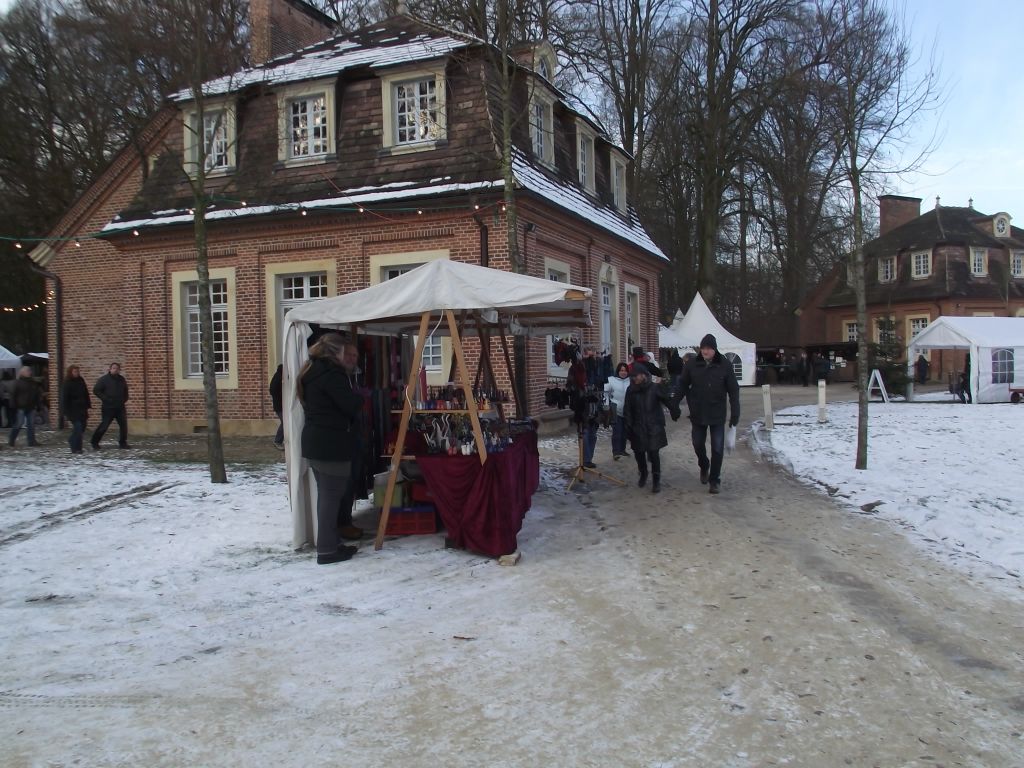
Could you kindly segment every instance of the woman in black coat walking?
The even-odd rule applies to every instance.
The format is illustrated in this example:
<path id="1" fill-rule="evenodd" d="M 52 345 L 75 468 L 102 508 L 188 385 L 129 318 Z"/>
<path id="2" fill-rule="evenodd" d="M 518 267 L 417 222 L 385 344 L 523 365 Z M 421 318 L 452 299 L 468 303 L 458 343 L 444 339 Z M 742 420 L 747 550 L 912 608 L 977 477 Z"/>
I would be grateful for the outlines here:
<path id="1" fill-rule="evenodd" d="M 91 407 L 91 400 L 87 386 L 80 374 L 80 368 L 76 365 L 72 365 L 67 370 L 62 392 L 63 413 L 72 425 L 72 430 L 68 440 L 70 449 L 73 454 L 80 454 L 83 450 L 83 441 L 84 431 L 88 418 L 88 413 Z"/>
<path id="2" fill-rule="evenodd" d="M 326 333 L 309 348 L 310 359 L 299 373 L 297 393 L 303 407 L 305 418 L 301 438 L 302 456 L 308 460 L 317 483 L 317 564 L 327 564 L 350 559 L 357 550 L 355 546 L 339 546 L 338 519 L 339 508 L 352 480 L 352 463 L 359 445 L 358 418 L 362 408 L 362 397 L 352 390 L 350 376 L 358 362 L 358 351 L 338 333 Z"/>
<path id="3" fill-rule="evenodd" d="M 652 493 L 660 493 L 660 479 L 661 471 L 659 450 L 667 445 L 663 407 L 668 409 L 673 420 L 678 420 L 680 413 L 678 403 L 664 393 L 651 382 L 648 370 L 643 363 L 634 363 L 632 371 L 632 382 L 626 391 L 623 417 L 639 471 L 638 486 L 642 487 L 646 484 L 649 460 L 652 474 Z"/>

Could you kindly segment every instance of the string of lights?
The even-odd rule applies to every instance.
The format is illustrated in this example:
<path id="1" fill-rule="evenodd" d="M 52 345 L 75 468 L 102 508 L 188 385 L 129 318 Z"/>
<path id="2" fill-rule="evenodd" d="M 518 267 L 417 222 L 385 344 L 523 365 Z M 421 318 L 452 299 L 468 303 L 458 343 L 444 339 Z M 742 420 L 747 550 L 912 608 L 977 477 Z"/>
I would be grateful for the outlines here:
<path id="1" fill-rule="evenodd" d="M 0 235 L 0 241 L 13 243 L 15 249 L 22 250 L 31 245 L 43 243 L 52 244 L 72 243 L 76 247 L 82 247 L 83 241 L 99 239 L 109 235 L 130 230 L 133 236 L 138 237 L 142 234 L 137 227 L 126 227 L 122 230 L 108 229 L 102 232 L 79 233 L 73 236 L 51 236 L 41 237 Z M 282 211 L 291 210 L 297 211 L 301 216 L 307 216 L 311 211 L 320 212 L 345 212 L 367 214 L 390 223 L 398 223 L 400 220 L 364 204 L 355 203 L 349 198 L 349 202 L 336 205 L 317 205 L 309 208 L 301 203 L 285 204 L 276 207 Z M 439 212 L 462 211 L 465 216 L 472 216 L 480 211 L 495 208 L 504 212 L 505 206 L 500 201 L 482 205 L 474 203 L 467 209 L 466 204 L 446 206 L 432 206 L 426 209 L 422 206 L 413 207 L 395 206 L 390 205 L 383 209 L 390 214 L 415 213 L 422 216 L 427 212 Z M 248 208 L 247 201 L 221 197 L 213 197 L 206 201 L 218 210 L 226 210 L 216 206 L 220 203 L 227 203 L 242 208 Z M 194 208 L 189 208 L 186 212 L 190 215 L 194 215 Z M 338 193 L 344 195 L 340 189 L 335 189 Z M 11 311 L 5 307 L 0 307 L 4 311 Z"/>
<path id="2" fill-rule="evenodd" d="M 24 312 L 29 312 L 43 308 L 48 305 L 55 295 L 52 290 L 48 290 L 46 299 L 36 303 L 17 306 L 6 306 L 0 305 L 0 311 L 9 313 Z"/>

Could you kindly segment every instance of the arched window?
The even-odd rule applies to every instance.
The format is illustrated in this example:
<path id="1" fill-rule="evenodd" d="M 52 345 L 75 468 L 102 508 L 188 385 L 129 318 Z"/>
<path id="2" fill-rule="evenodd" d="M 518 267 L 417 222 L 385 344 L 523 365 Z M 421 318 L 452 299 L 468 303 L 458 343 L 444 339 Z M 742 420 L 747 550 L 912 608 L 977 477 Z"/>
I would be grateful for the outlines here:
<path id="1" fill-rule="evenodd" d="M 741 359 L 737 354 L 731 352 L 727 352 L 722 354 L 728 361 L 732 363 L 736 379 L 738 382 L 742 380 L 743 371 L 743 367 Z"/>
<path id="2" fill-rule="evenodd" d="M 992 382 L 995 384 L 1010 384 L 1014 383 L 1014 353 L 1012 349 L 997 349 L 992 351 Z"/>

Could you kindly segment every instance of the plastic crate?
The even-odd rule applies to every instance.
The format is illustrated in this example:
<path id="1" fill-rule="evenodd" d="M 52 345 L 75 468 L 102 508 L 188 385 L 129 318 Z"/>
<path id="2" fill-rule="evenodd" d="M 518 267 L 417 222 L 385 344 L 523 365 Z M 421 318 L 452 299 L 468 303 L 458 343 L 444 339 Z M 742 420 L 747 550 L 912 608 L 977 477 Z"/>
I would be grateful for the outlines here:
<path id="1" fill-rule="evenodd" d="M 432 503 L 434 499 L 433 495 L 425 483 L 412 483 L 410 495 L 411 501 L 418 504 L 425 503 Z"/>
<path id="2" fill-rule="evenodd" d="M 437 531 L 436 511 L 434 505 L 422 505 L 413 507 L 398 507 L 390 510 L 386 531 L 387 535 L 433 534 Z"/>

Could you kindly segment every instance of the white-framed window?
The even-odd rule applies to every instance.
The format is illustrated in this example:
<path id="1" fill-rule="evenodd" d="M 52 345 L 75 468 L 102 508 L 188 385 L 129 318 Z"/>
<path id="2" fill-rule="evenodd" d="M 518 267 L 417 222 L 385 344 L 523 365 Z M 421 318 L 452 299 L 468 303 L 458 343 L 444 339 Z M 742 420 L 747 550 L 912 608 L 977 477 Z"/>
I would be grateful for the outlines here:
<path id="1" fill-rule="evenodd" d="M 640 322 L 640 295 L 639 288 L 635 286 L 626 285 L 625 290 L 625 316 L 627 353 L 631 351 L 633 347 L 639 345 Z"/>
<path id="2" fill-rule="evenodd" d="M 533 155 L 540 161 L 550 166 L 554 164 L 554 140 L 553 103 L 547 95 L 534 91 L 530 101 L 530 136 Z"/>
<path id="3" fill-rule="evenodd" d="M 589 193 L 594 193 L 596 187 L 595 174 L 595 134 L 586 128 L 581 122 L 577 122 L 577 163 L 579 184 Z"/>
<path id="4" fill-rule="evenodd" d="M 601 325 L 600 329 L 601 347 L 602 352 L 610 351 L 612 347 L 613 306 L 615 291 L 615 286 L 607 282 L 601 282 L 600 286 L 601 312 Z"/>
<path id="5" fill-rule="evenodd" d="M 931 252 L 917 252 L 912 255 L 912 277 L 916 279 L 928 278 L 931 274 L 932 260 L 932 256 Z"/>
<path id="6" fill-rule="evenodd" d="M 887 283 L 895 281 L 896 277 L 896 260 L 895 256 L 890 256 L 886 257 L 880 257 L 878 261 L 878 279 L 879 283 Z"/>
<path id="7" fill-rule="evenodd" d="M 626 170 L 626 163 L 612 152 L 610 169 L 611 189 L 613 202 L 615 206 L 620 212 L 625 213 L 627 209 Z"/>
<path id="8" fill-rule="evenodd" d="M 896 342 L 896 328 L 895 320 L 890 317 L 879 317 L 875 319 L 875 342 L 879 344 L 892 344 Z"/>
<path id="9" fill-rule="evenodd" d="M 996 349 L 992 351 L 992 384 L 1010 384 L 1014 383 L 1014 351 L 1011 349 Z"/>
<path id="10" fill-rule="evenodd" d="M 856 343 L 858 340 L 858 325 L 856 321 L 844 321 L 844 337 L 847 343 Z"/>
<path id="11" fill-rule="evenodd" d="M 444 358 L 441 337 L 429 336 L 424 345 L 422 356 L 422 364 L 428 372 L 441 372 Z M 414 269 L 422 264 L 412 264 L 392 265 L 381 268 L 381 282 L 393 279 Z M 414 338 L 418 344 L 418 339 Z"/>
<path id="12" fill-rule="evenodd" d="M 226 280 L 211 280 L 209 284 L 213 330 L 213 360 L 214 370 L 218 377 L 226 376 L 230 367 L 229 321 Z M 183 300 L 186 344 L 184 373 L 189 378 L 203 377 L 203 369 L 201 349 L 200 305 L 200 290 L 199 281 L 184 283 L 184 296 Z"/>
<path id="13" fill-rule="evenodd" d="M 1011 252 L 1010 259 L 1010 272 L 1012 277 L 1024 277 L 1024 252 L 1020 251 Z"/>
<path id="14" fill-rule="evenodd" d="M 743 371 L 743 365 L 740 356 L 732 352 L 724 352 L 723 357 L 732 364 L 734 370 L 734 374 L 737 381 L 742 381 Z"/>
<path id="15" fill-rule="evenodd" d="M 328 297 L 328 278 L 326 270 L 311 273 L 289 274 L 281 274 L 276 276 L 275 297 L 276 316 L 278 328 L 283 328 L 286 315 L 292 309 L 313 300 Z M 281 350 L 277 349 L 279 359 Z"/>
<path id="16" fill-rule="evenodd" d="M 279 128 L 279 144 L 278 159 L 289 165 L 298 165 L 321 162 L 334 153 L 334 84 L 322 81 L 283 88 L 278 92 Z"/>
<path id="17" fill-rule="evenodd" d="M 200 152 L 205 150 L 205 173 L 209 176 L 219 175 L 232 171 L 236 165 L 236 117 L 233 103 L 217 101 L 204 105 L 202 124 L 200 129 L 198 110 L 193 109 L 185 111 L 184 120 L 184 142 L 185 164 L 190 176 L 196 175 L 200 158 Z"/>
<path id="18" fill-rule="evenodd" d="M 409 81 L 394 83 L 393 88 L 394 122 L 394 145 L 412 144 L 424 141 L 436 141 L 440 135 L 437 89 L 437 83 L 433 76 Z"/>
<path id="19" fill-rule="evenodd" d="M 175 389 L 201 390 L 203 370 L 199 313 L 199 287 L 198 274 L 193 270 L 172 273 L 173 356 Z M 212 362 L 218 381 L 218 388 L 233 389 L 238 387 L 235 321 L 235 276 L 233 268 L 211 269 L 209 287 L 213 325 L 214 358 Z"/>
<path id="20" fill-rule="evenodd" d="M 336 296 L 337 276 L 337 266 L 334 258 L 324 258 L 296 261 L 269 262 L 264 264 L 264 297 L 268 375 L 272 375 L 278 363 L 282 362 L 283 329 L 286 315 L 294 308 L 308 301 Z"/>
<path id="21" fill-rule="evenodd" d="M 402 70 L 381 76 L 383 129 L 382 134 L 382 145 L 392 153 L 427 151 L 437 148 L 439 142 L 447 139 L 447 90 L 443 63 L 433 67 Z"/>
<path id="22" fill-rule="evenodd" d="M 911 343 L 915 339 L 917 335 L 927 328 L 929 324 L 929 317 L 925 316 L 919 316 L 915 317 L 910 317 L 907 319 L 908 331 L 908 338 Z"/>
<path id="23" fill-rule="evenodd" d="M 558 283 L 570 283 L 570 264 L 545 257 L 545 278 Z M 561 376 L 566 374 L 566 367 L 562 366 L 555 353 L 555 348 L 558 341 L 570 338 L 551 335 L 547 337 L 547 367 L 549 376 Z"/>
<path id="24" fill-rule="evenodd" d="M 972 276 L 983 276 L 988 274 L 988 254 L 987 249 L 976 249 L 971 250 L 971 258 L 970 262 L 971 272 Z"/>

